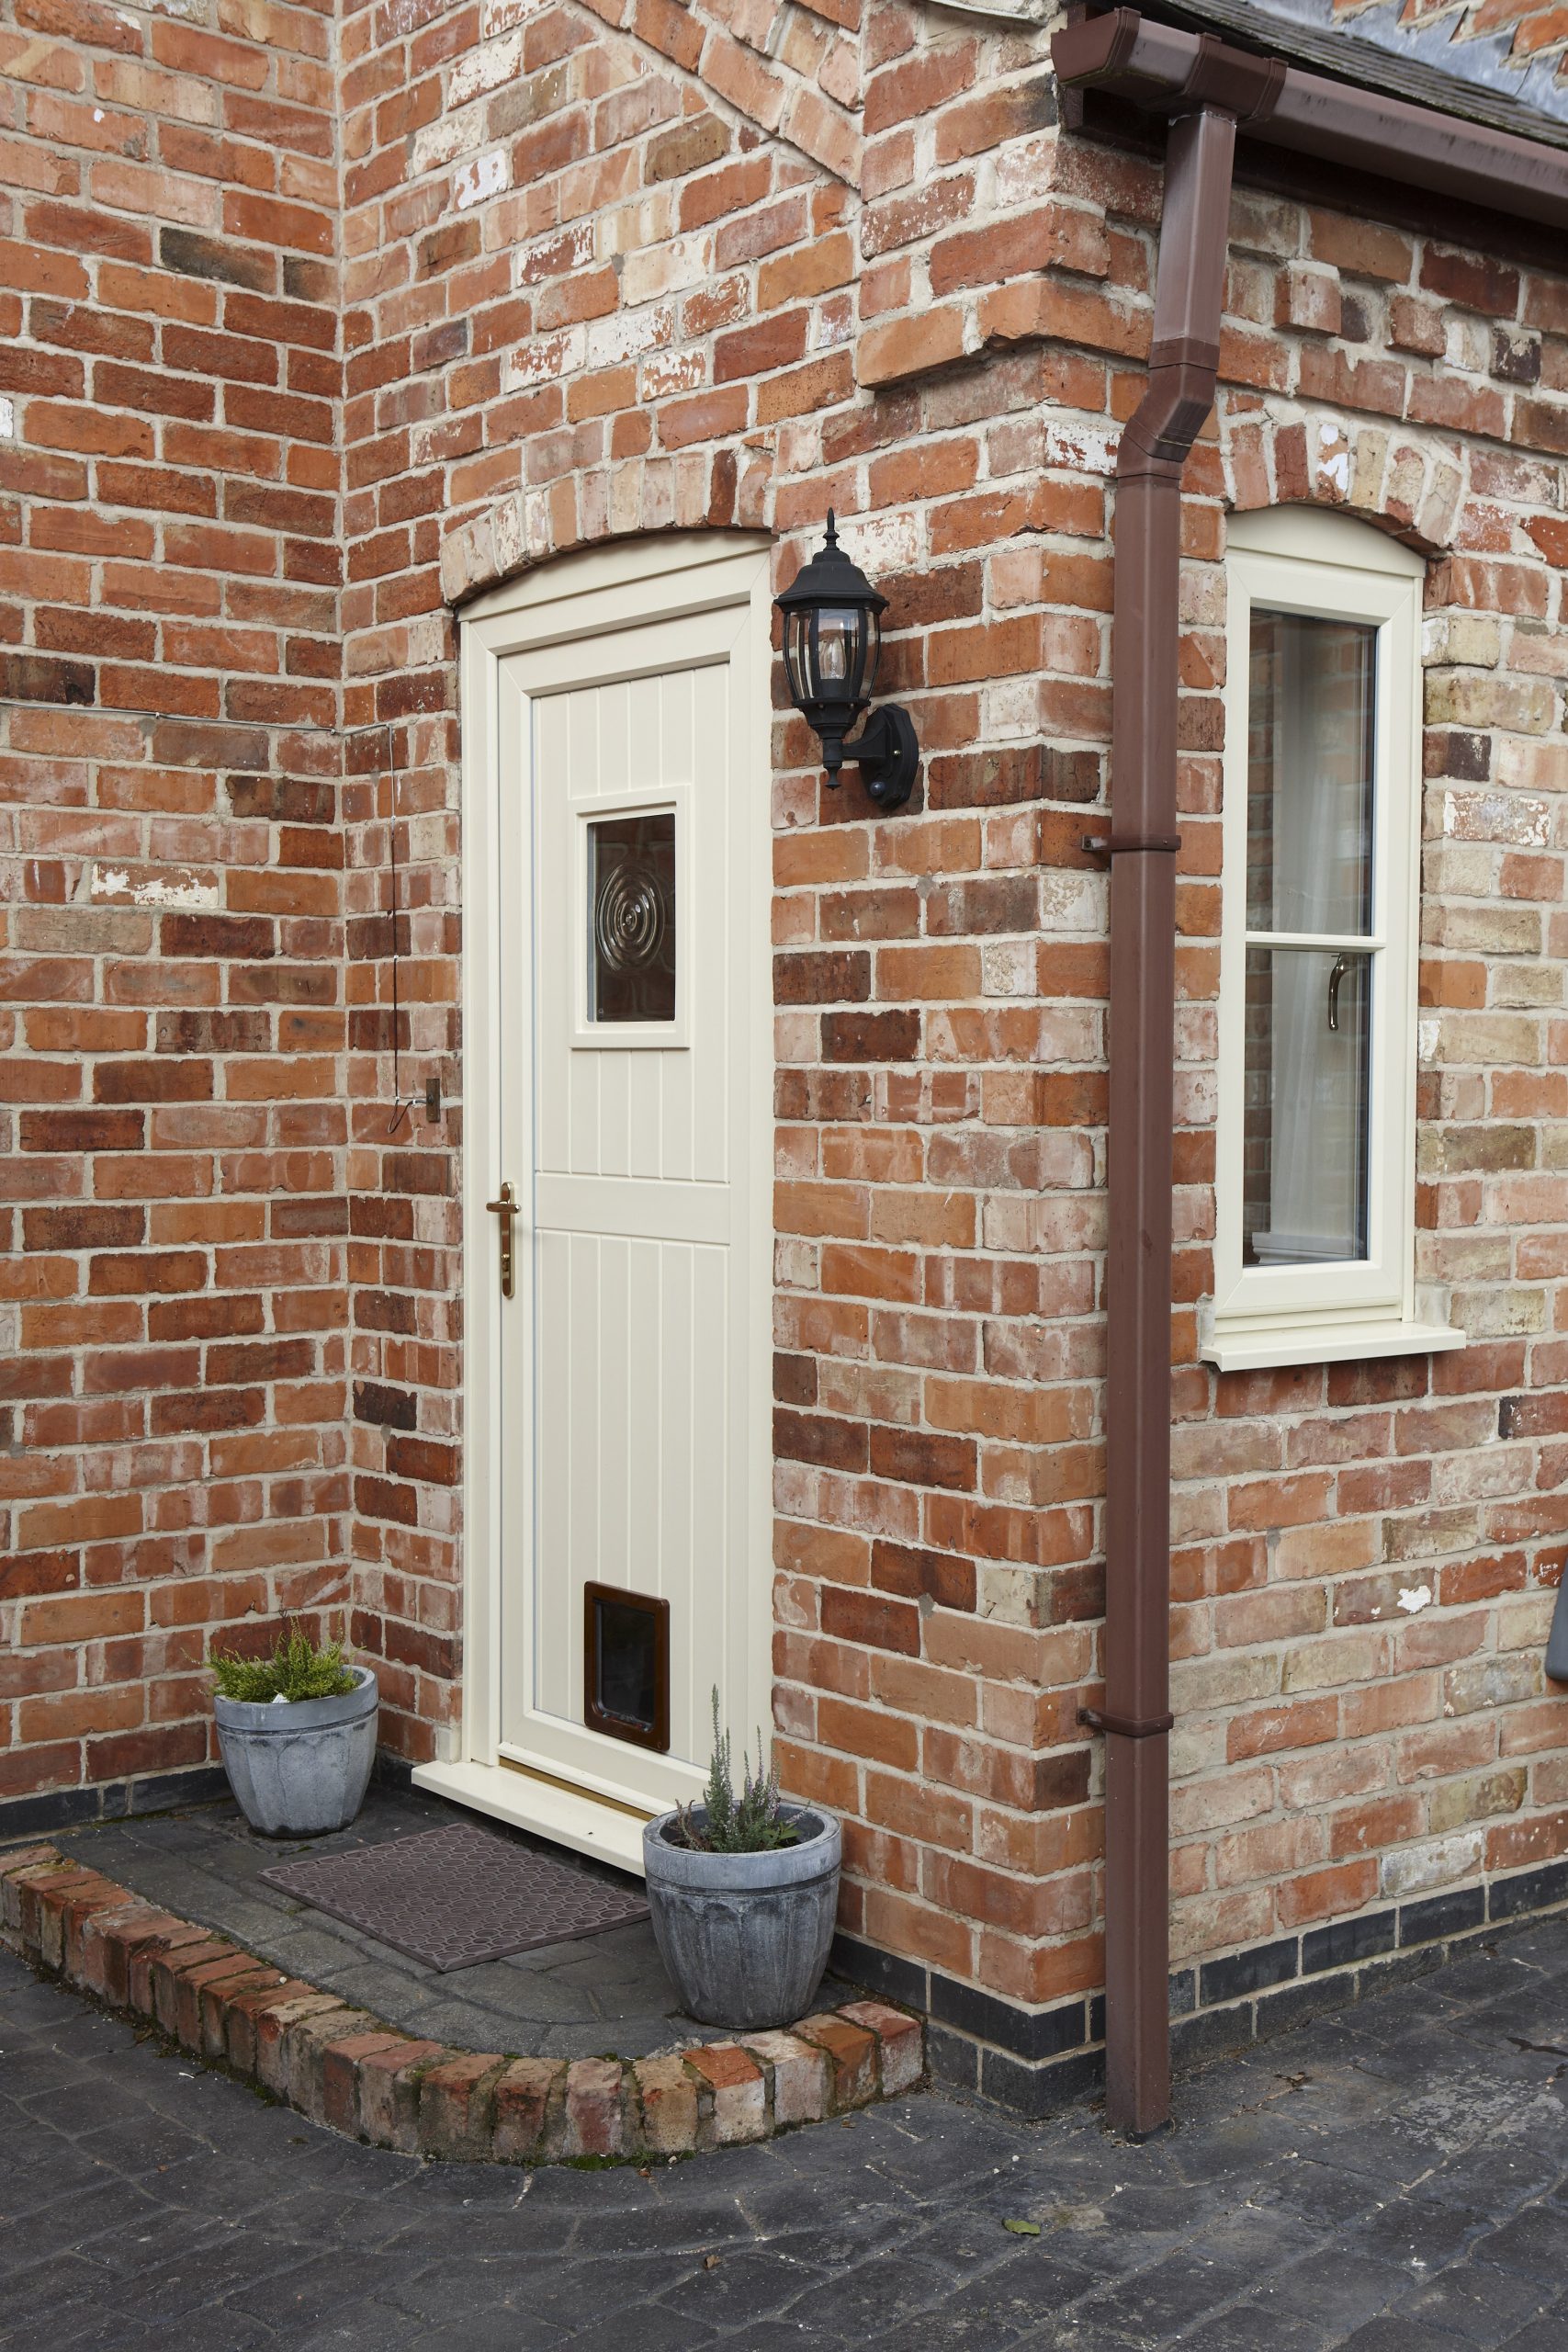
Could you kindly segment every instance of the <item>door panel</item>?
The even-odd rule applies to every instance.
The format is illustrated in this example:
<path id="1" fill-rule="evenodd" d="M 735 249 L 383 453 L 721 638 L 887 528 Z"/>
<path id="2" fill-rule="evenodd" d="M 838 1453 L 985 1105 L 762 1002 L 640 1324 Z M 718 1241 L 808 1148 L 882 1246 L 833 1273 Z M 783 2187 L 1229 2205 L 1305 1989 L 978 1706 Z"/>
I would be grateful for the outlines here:
<path id="1" fill-rule="evenodd" d="M 757 1479 L 766 1480 L 755 1370 L 761 1343 L 755 1186 L 763 1185 L 755 1027 L 766 978 L 766 904 L 758 904 L 757 827 L 767 827 L 753 753 L 757 651 L 750 606 L 611 633 L 589 645 L 513 656 L 502 665 L 514 716 L 502 730 L 503 891 L 527 916 L 502 930 L 500 975 L 502 1159 L 520 1170 L 519 1289 L 502 1326 L 501 1474 L 502 1754 L 653 1808 L 695 1792 L 709 1743 L 711 1690 L 739 1726 L 754 1694 L 749 1671 L 770 1578 L 757 1550 Z M 669 1603 L 670 1748 L 663 1756 L 584 1724 L 584 1587 L 609 1586 Z"/>

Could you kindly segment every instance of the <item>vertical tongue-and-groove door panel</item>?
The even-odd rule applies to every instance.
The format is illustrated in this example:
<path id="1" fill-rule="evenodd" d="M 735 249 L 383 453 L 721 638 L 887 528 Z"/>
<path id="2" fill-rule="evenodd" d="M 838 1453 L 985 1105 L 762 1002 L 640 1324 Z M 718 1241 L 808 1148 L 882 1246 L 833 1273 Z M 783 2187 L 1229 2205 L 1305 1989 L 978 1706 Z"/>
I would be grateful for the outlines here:
<path id="1" fill-rule="evenodd" d="M 503 1027 L 503 1085 L 530 1091 L 532 1150 L 518 1249 L 532 1254 L 522 1295 L 531 1331 L 531 1425 L 521 1429 L 503 1404 L 503 1617 L 510 1614 L 502 1701 L 503 1739 L 529 1759 L 664 1803 L 686 1792 L 708 1746 L 711 1689 L 742 1722 L 747 1689 L 748 1469 L 751 1294 L 745 1259 L 750 1184 L 750 973 L 755 960 L 746 865 L 747 779 L 731 666 L 737 615 L 666 621 L 605 642 L 637 673 L 542 692 L 547 656 L 526 659 L 533 971 L 515 997 L 532 1001 L 531 1035 Z M 584 1588 L 604 1584 L 669 1603 L 668 1756 L 652 1754 L 584 1724 Z"/>

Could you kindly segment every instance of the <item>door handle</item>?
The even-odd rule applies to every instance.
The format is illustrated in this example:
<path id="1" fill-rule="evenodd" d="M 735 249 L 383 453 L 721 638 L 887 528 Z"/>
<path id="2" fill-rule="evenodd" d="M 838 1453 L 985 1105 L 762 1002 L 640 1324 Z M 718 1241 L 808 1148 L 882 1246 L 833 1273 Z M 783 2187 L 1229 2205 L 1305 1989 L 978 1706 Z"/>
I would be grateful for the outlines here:
<path id="1" fill-rule="evenodd" d="M 1348 956 L 1341 952 L 1337 957 L 1329 974 L 1327 994 L 1327 1024 L 1330 1031 L 1337 1033 L 1339 1027 L 1338 997 L 1341 982 L 1348 967 Z"/>
<path id="2" fill-rule="evenodd" d="M 502 1295 L 508 1300 L 514 1296 L 515 1272 L 513 1233 L 514 1219 L 521 1211 L 510 1180 L 500 1186 L 500 1197 L 485 1204 L 487 1211 L 497 1215 L 501 1220 L 500 1236 L 501 1246 L 500 1274 Z"/>

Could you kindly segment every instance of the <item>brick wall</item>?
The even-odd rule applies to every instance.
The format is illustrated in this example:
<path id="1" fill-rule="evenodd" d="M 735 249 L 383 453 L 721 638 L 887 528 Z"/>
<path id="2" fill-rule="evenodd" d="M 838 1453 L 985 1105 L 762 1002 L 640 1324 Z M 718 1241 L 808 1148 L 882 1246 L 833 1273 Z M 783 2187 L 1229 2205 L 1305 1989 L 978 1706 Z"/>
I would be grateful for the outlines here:
<path id="1" fill-rule="evenodd" d="M 209 1635 L 285 1607 L 330 1607 L 345 1598 L 344 1035 L 339 796 L 336 142 L 331 17 L 267 0 L 208 0 L 173 15 L 81 0 L 8 0 L 0 23 L 0 1798 L 174 1771 L 208 1760 L 209 1704 L 200 1669 Z"/>
<path id="2" fill-rule="evenodd" d="M 493 1 L 342 16 L 343 664 L 342 757 L 343 936 L 310 928 L 346 1028 L 330 1084 L 288 1114 L 321 1122 L 309 1197 L 348 1199 L 348 1244 L 310 1239 L 347 1294 L 310 1369 L 349 1373 L 345 1419 L 316 1415 L 291 1526 L 322 1534 L 311 1577 L 351 1558 L 355 1636 L 381 1660 L 393 1743 L 426 1756 L 456 1718 L 460 1674 L 457 708 L 452 602 L 529 562 L 622 532 L 771 526 L 783 583 L 835 503 L 850 544 L 894 601 L 887 687 L 913 709 L 927 755 L 922 797 L 886 822 L 820 787 L 805 730 L 781 713 L 775 736 L 778 1125 L 777 1722 L 789 1781 L 847 1815 L 849 1930 L 1032 2004 L 1098 1984 L 1098 1755 L 1076 1720 L 1099 1686 L 1105 879 L 1080 838 L 1107 791 L 1111 585 L 1108 478 L 1145 351 L 1160 175 L 1152 159 L 1060 130 L 1034 36 L 970 32 L 932 10 L 830 0 L 773 13 Z M 1358 223 L 1316 199 L 1243 190 L 1235 204 L 1221 406 L 1188 472 L 1175 1408 L 1177 1948 L 1213 1953 L 1568 1848 L 1568 1766 L 1539 1658 L 1565 1535 L 1564 1153 L 1562 591 L 1568 561 L 1568 288 L 1537 247 L 1487 258 L 1440 230 Z M 1353 506 L 1430 553 L 1419 1275 L 1450 1286 L 1474 1345 L 1441 1360 L 1220 1378 L 1196 1363 L 1196 1304 L 1210 1286 L 1224 510 L 1295 499 Z M 443 1120 L 392 1119 L 391 861 L 401 872 L 400 1084 L 442 1079 Z M 290 1391 L 275 1385 L 252 1443 L 274 1444 Z M 298 775 L 299 713 L 266 773 Z M 286 860 L 283 826 L 254 834 L 257 865 Z M 226 910 L 243 876 L 224 818 Z M 207 1456 L 170 1487 L 206 1502 Z M 217 1102 L 241 1065 L 212 1049 Z M 164 836 L 140 800 L 143 859 Z"/>
<path id="3" fill-rule="evenodd" d="M 648 51 L 676 21 L 639 11 L 627 41 L 593 38 L 587 12 L 442 19 L 426 61 L 367 86 L 415 85 L 434 126 L 351 221 L 350 286 L 374 289 L 349 337 L 363 379 L 366 560 L 402 567 L 348 661 L 400 688 L 409 607 L 437 612 L 436 550 L 384 526 L 416 499 L 441 512 L 447 594 L 612 532 L 732 520 L 773 526 L 787 579 L 830 501 L 894 607 L 889 687 L 914 709 L 928 755 L 923 806 L 887 823 L 819 790 L 807 736 L 781 718 L 776 744 L 778 1081 L 777 1721 L 791 1781 L 848 1816 L 847 1928 L 1032 2003 L 1099 1983 L 1097 1757 L 1076 1720 L 1097 1689 L 1105 883 L 1079 839 L 1105 788 L 1111 585 L 1106 481 L 1146 340 L 1158 170 L 1057 131 L 1033 46 L 890 6 L 861 28 L 860 152 L 820 172 Z M 1543 1690 L 1539 1651 L 1562 1558 L 1562 1373 L 1551 1277 L 1565 1205 L 1551 1057 L 1561 1048 L 1561 795 L 1568 781 L 1560 699 L 1566 298 L 1559 280 L 1316 207 L 1243 193 L 1235 204 L 1222 412 L 1190 471 L 1177 1362 L 1177 1950 L 1206 1953 L 1559 1852 L 1568 1831 L 1558 1702 Z M 1442 1361 L 1222 1379 L 1196 1364 L 1195 1302 L 1210 1288 L 1224 504 L 1349 503 L 1433 553 L 1421 1279 L 1450 1283 L 1476 1346 Z M 402 1506 L 444 1529 L 445 1495 Z M 412 760 L 430 790 L 432 728 Z M 464 334 L 440 368 L 416 356 Z"/>

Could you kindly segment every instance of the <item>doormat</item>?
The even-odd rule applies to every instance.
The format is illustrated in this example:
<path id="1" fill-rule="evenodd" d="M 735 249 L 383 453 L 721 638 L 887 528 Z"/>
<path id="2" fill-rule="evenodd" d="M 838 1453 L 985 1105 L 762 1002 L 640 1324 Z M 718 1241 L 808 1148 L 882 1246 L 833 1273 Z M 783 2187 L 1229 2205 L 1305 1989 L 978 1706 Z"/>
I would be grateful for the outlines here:
<path id="1" fill-rule="evenodd" d="M 468 1826 L 458 1824 L 364 1848 L 286 1864 L 260 1872 L 262 1883 L 309 1904 L 438 1972 L 446 1973 L 550 1944 L 592 1935 L 648 1917 L 648 1904 L 640 1889 L 626 1889 L 569 1863 Z"/>

